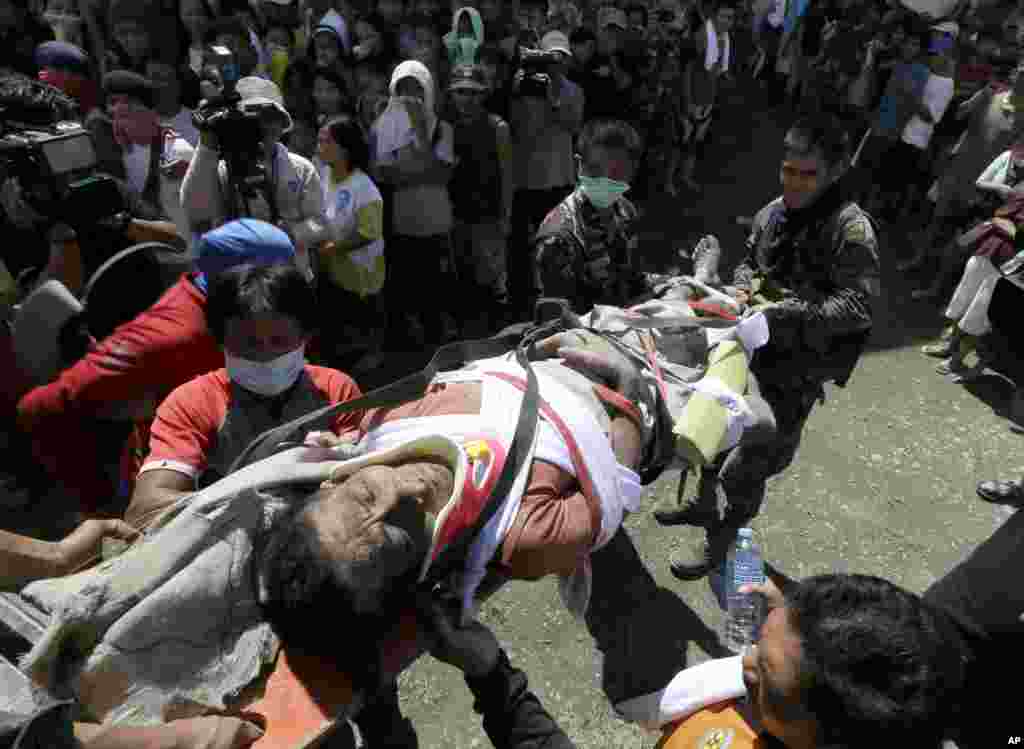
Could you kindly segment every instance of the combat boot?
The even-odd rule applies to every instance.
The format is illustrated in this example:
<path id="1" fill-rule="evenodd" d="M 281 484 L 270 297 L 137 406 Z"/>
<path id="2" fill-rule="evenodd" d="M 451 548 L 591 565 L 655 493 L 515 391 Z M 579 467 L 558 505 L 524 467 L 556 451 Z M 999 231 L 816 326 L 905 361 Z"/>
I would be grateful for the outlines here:
<path id="1" fill-rule="evenodd" d="M 686 497 L 686 484 L 689 471 L 685 468 L 681 474 L 675 499 L 667 498 L 652 512 L 658 523 L 664 526 L 692 525 L 705 528 L 712 527 L 721 520 L 718 506 L 718 483 L 715 469 L 702 470 L 696 494 Z"/>
<path id="2" fill-rule="evenodd" d="M 673 556 L 670 562 L 670 570 L 675 578 L 685 581 L 695 581 L 705 577 L 714 569 L 722 566 L 726 558 L 730 546 L 736 538 L 739 529 L 747 523 L 750 518 L 742 518 L 727 512 L 725 517 L 719 524 L 705 529 L 703 540 L 692 543 Z"/>
<path id="3" fill-rule="evenodd" d="M 721 258 L 721 245 L 714 235 L 706 235 L 698 242 L 693 251 L 692 256 L 694 266 L 693 271 L 693 276 L 696 280 L 713 287 L 720 287 L 721 281 L 718 270 Z"/>

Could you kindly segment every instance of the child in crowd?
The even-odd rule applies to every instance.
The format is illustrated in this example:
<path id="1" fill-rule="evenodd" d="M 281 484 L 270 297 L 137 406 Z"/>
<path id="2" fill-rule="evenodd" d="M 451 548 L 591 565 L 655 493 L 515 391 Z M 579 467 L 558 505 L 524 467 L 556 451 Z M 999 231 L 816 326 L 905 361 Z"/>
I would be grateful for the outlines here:
<path id="1" fill-rule="evenodd" d="M 347 75 L 347 61 L 350 54 L 351 44 L 347 24 L 340 14 L 331 9 L 320 21 L 314 30 L 307 54 L 309 59 L 316 67 L 332 69 L 343 75 Z"/>
<path id="2" fill-rule="evenodd" d="M 314 120 L 318 127 L 322 127 L 330 119 L 344 113 L 354 113 L 355 105 L 349 93 L 349 88 L 345 79 L 332 68 L 319 68 L 314 72 L 312 94 L 314 105 Z"/>
<path id="3" fill-rule="evenodd" d="M 452 30 L 444 36 L 443 41 L 447 51 L 447 58 L 450 65 L 454 67 L 460 65 L 472 65 L 478 63 L 478 54 L 484 39 L 484 26 L 479 12 L 474 8 L 466 6 L 456 11 L 453 18 Z"/>
<path id="4" fill-rule="evenodd" d="M 383 329 L 379 299 L 386 277 L 383 231 L 383 198 L 369 175 L 369 148 L 362 126 L 354 116 L 344 114 L 330 119 L 320 128 L 317 150 L 329 239 L 320 252 L 320 303 L 331 310 L 337 324 L 324 326 L 321 345 L 326 356 L 335 361 L 357 349 L 367 351 L 355 369 L 369 369 L 379 364 Z"/>
<path id="5" fill-rule="evenodd" d="M 268 72 L 271 79 L 283 90 L 285 75 L 294 55 L 296 38 L 294 29 L 284 25 L 268 25 L 264 35 L 264 47 L 269 60 Z"/>

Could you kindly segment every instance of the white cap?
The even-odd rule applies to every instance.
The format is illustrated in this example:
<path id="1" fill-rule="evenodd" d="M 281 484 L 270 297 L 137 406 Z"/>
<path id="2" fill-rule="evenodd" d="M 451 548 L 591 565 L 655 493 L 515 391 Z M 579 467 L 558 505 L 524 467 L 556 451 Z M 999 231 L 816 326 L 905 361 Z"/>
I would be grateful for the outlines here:
<path id="1" fill-rule="evenodd" d="M 273 81 L 255 76 L 247 76 L 238 81 L 236 90 L 241 99 L 240 105 L 243 109 L 268 105 L 273 106 L 278 112 L 282 114 L 286 121 L 284 132 L 289 132 L 293 126 L 292 118 L 284 106 L 283 97 L 279 88 Z"/>
<path id="2" fill-rule="evenodd" d="M 540 44 L 541 49 L 545 52 L 561 52 L 571 57 L 572 53 L 571 46 L 568 37 L 562 32 L 556 30 L 547 32 L 542 38 Z"/>

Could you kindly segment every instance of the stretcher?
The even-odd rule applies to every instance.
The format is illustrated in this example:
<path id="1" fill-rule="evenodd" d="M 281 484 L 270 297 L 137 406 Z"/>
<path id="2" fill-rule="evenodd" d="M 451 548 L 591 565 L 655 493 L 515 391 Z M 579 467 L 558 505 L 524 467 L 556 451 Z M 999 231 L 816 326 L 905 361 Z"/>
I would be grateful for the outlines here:
<path id="1" fill-rule="evenodd" d="M 267 731 L 255 745 L 260 749 L 311 749 L 322 744 L 339 724 L 359 710 L 359 702 L 348 678 L 327 661 L 280 650 L 258 678 L 229 704 L 232 713 L 255 718 Z M 729 419 L 728 409 L 713 395 L 704 401 L 698 399 L 692 404 L 702 415 L 677 429 L 676 437 L 693 444 L 686 457 L 695 462 L 712 458 L 725 436 Z M 0 597 L 0 627 L 22 639 L 27 649 L 37 644 L 45 635 L 50 617 L 17 594 L 5 594 Z M 714 374 L 724 387 L 737 387 L 740 393 L 745 385 L 747 360 L 735 341 L 723 341 L 716 360 Z M 249 464 L 263 452 L 288 441 L 288 434 L 273 430 L 255 442 L 239 460 L 239 464 Z M 415 645 L 415 621 L 400 623 L 398 642 Z M 421 383 L 410 381 L 397 382 L 387 390 L 419 392 Z M 456 346 L 448 355 L 458 358 L 468 358 Z M 405 654 L 395 652 L 393 660 L 401 661 Z M 402 664 L 395 663 L 399 668 L 385 670 L 396 674 Z M 681 320 L 671 319 L 672 327 L 678 326 Z M 284 427 L 291 431 L 297 426 L 293 423 Z"/>
<path id="2" fill-rule="evenodd" d="M 265 735 L 253 745 L 261 749 L 313 749 L 324 744 L 343 720 L 338 717 L 351 713 L 354 706 L 353 692 L 349 678 L 326 661 L 299 654 L 290 654 L 280 648 L 269 674 L 240 695 L 232 713 L 251 719 L 265 729 Z M 0 637 L 19 646 L 16 650 L 27 650 L 42 637 L 48 622 L 48 615 L 16 593 L 0 593 Z M 0 689 L 7 698 L 17 704 L 24 703 L 26 712 L 31 712 L 33 686 L 27 676 L 16 667 L 14 653 L 0 653 Z"/>

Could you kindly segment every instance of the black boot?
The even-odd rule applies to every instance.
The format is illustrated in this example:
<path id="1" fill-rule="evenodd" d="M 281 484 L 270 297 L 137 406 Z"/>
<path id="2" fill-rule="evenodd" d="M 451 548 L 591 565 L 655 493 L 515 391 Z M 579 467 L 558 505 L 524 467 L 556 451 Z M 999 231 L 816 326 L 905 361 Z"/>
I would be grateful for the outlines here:
<path id="1" fill-rule="evenodd" d="M 670 570 L 675 578 L 685 581 L 695 581 L 705 577 L 714 569 L 723 565 L 730 546 L 736 538 L 739 528 L 744 527 L 750 518 L 741 518 L 729 512 L 720 523 L 705 529 L 703 539 L 691 544 L 675 555 L 670 562 Z"/>
<path id="2" fill-rule="evenodd" d="M 718 480 L 715 468 L 702 469 L 697 492 L 688 498 L 685 491 L 689 470 L 685 469 L 681 472 L 675 500 L 666 498 L 653 514 L 658 523 L 665 526 L 689 525 L 707 528 L 717 524 L 720 519 L 717 498 Z"/>

